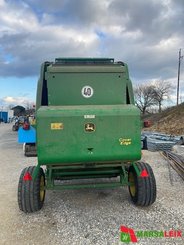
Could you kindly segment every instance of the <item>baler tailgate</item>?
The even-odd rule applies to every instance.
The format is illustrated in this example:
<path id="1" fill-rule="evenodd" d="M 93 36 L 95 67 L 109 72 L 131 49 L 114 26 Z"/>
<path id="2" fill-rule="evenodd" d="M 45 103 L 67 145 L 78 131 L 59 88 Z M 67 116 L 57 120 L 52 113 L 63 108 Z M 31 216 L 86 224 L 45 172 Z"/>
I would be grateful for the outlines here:
<path id="1" fill-rule="evenodd" d="M 67 163 L 103 161 L 103 162 L 110 161 L 125 161 L 136 160 L 140 158 L 140 127 L 139 120 L 137 120 L 138 111 L 133 105 L 125 105 L 99 106 L 70 106 L 44 107 L 39 109 L 37 114 L 38 128 L 37 141 L 38 139 L 38 156 L 41 164 Z"/>

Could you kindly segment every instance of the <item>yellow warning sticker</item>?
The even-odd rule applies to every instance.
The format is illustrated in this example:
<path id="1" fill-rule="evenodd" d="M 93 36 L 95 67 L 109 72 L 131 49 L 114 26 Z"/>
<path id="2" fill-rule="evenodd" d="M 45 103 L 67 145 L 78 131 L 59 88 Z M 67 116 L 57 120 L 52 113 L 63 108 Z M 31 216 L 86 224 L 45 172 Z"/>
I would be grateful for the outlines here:
<path id="1" fill-rule="evenodd" d="M 63 123 L 51 123 L 51 130 L 63 130 L 64 126 Z"/>
<path id="2" fill-rule="evenodd" d="M 127 146 L 132 144 L 132 139 L 129 139 L 125 138 L 127 139 L 121 138 L 119 139 L 120 145 L 126 145 Z"/>

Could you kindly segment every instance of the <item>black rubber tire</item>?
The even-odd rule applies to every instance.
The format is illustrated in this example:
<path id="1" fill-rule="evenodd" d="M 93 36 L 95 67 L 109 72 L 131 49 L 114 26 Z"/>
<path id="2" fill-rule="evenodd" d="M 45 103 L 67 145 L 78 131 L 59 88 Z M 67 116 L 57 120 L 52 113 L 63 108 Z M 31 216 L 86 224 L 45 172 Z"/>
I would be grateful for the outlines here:
<path id="1" fill-rule="evenodd" d="M 135 185 L 135 192 L 133 196 L 130 189 L 130 185 L 129 187 L 129 191 L 131 198 L 132 202 L 138 206 L 148 206 L 154 203 L 156 199 L 156 182 L 152 169 L 148 163 L 141 162 L 137 162 L 136 165 L 140 172 L 145 169 L 147 172 L 149 176 L 147 177 L 143 177 L 137 176 L 137 174 L 133 166 L 131 165 L 129 169 L 128 176 L 128 180 L 130 180 L 130 175 L 132 175 L 134 179 Z"/>
<path id="2" fill-rule="evenodd" d="M 12 131 L 16 131 L 16 128 L 14 124 L 12 127 Z"/>
<path id="3" fill-rule="evenodd" d="M 44 181 L 44 188 L 45 186 L 45 176 L 44 172 L 42 168 L 40 168 L 37 178 L 33 181 L 34 180 L 30 180 L 26 181 L 23 179 L 26 172 L 29 172 L 31 176 L 32 175 L 34 170 L 37 167 L 33 166 L 29 166 L 31 167 L 24 168 L 21 173 L 19 180 L 18 187 L 18 201 L 19 209 L 26 213 L 29 213 L 37 211 L 41 209 L 43 205 L 45 197 L 45 190 L 44 190 L 42 198 L 41 199 L 40 192 L 40 186 L 41 180 Z"/>

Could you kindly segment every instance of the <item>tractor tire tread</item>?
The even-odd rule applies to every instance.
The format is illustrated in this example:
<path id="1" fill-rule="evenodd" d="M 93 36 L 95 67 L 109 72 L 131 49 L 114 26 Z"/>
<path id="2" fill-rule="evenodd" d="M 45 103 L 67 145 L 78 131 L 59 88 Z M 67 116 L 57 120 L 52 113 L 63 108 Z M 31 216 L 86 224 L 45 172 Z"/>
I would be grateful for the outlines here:
<path id="1" fill-rule="evenodd" d="M 43 175 L 45 180 L 44 172 L 42 168 L 40 168 L 40 170 L 36 179 L 35 180 L 25 181 L 24 182 L 23 178 L 26 172 L 29 172 L 32 177 L 33 172 L 36 167 L 34 166 L 29 166 L 31 167 L 27 167 L 22 170 L 19 180 L 18 189 L 18 201 L 19 209 L 25 212 L 25 213 L 29 213 L 37 211 L 41 209 L 43 205 L 44 200 L 44 198 L 42 202 L 40 199 L 40 179 Z"/>
<path id="2" fill-rule="evenodd" d="M 129 171 L 132 171 L 135 179 L 136 190 L 136 194 L 135 197 L 130 196 L 132 200 L 136 205 L 141 206 L 149 206 L 155 202 L 156 198 L 156 183 L 154 175 L 151 167 L 148 163 L 142 162 L 137 162 L 136 165 L 140 172 L 141 173 L 144 168 L 147 172 L 149 176 L 148 177 L 144 177 L 138 176 L 137 175 L 133 166 L 130 166 Z"/>

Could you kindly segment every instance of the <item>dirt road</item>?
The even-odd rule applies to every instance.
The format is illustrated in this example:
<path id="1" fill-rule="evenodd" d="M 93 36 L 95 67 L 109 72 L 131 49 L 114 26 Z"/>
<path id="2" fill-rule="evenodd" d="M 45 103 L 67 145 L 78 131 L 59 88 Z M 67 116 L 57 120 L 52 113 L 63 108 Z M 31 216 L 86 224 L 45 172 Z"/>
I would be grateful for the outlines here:
<path id="1" fill-rule="evenodd" d="M 107 244 L 111 245 L 120 244 L 120 226 L 123 225 L 130 227 L 135 230 L 149 230 L 168 231 L 172 229 L 176 230 L 180 230 L 184 233 L 184 183 L 174 171 L 168 167 L 168 163 L 163 159 L 159 153 L 143 152 L 143 159 L 150 163 L 153 168 L 156 177 L 158 193 L 156 202 L 150 208 L 139 208 L 134 206 L 131 202 L 127 188 L 122 188 L 102 190 L 70 190 L 57 192 L 55 191 L 48 191 L 43 209 L 37 213 L 29 214 L 25 214 L 18 209 L 17 200 L 17 186 L 20 173 L 23 168 L 27 166 L 36 164 L 36 158 L 25 158 L 22 151 L 22 145 L 17 144 L 17 133 L 11 130 L 12 124 L 0 124 L 0 225 L 0 244 L 14 245 L 41 244 L 51 244 L 55 245 L 59 244 L 66 245 L 80 244 L 85 245 L 103 245 Z M 179 244 L 184 244 L 184 234 L 182 238 L 139 238 L 139 244 Z"/>

